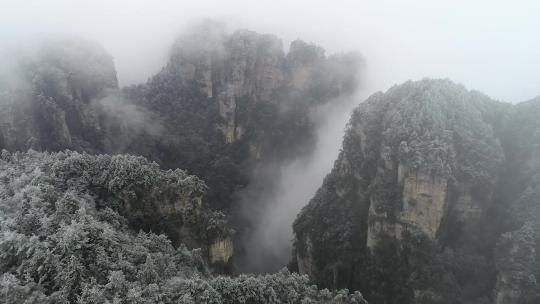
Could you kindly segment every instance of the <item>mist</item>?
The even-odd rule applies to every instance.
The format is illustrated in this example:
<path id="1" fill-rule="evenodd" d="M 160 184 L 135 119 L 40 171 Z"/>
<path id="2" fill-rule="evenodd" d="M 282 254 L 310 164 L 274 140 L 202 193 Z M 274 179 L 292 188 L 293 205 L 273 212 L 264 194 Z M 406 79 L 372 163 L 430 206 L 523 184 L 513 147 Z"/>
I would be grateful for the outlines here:
<path id="1" fill-rule="evenodd" d="M 540 68 L 540 42 L 536 37 L 540 22 L 536 15 L 540 9 L 540 3 L 534 0 L 502 1 L 453 1 L 444 3 L 426 0 L 342 1 L 338 4 L 327 1 L 258 1 L 256 5 L 249 1 L 234 0 L 224 2 L 208 1 L 104 1 L 82 1 L 53 0 L 49 1 L 4 1 L 0 15 L 0 44 L 10 41 L 24 42 L 50 34 L 78 35 L 101 43 L 114 57 L 120 84 L 125 85 L 143 82 L 165 64 L 169 49 L 178 34 L 192 23 L 203 18 L 224 20 L 231 29 L 243 28 L 276 34 L 284 40 L 284 45 L 297 38 L 317 43 L 331 53 L 347 50 L 360 50 L 366 59 L 369 83 L 365 83 L 365 88 L 371 92 L 382 90 L 409 79 L 446 77 L 481 91 L 496 99 L 513 102 L 531 99 L 538 94 L 538 72 Z"/>
<path id="2" fill-rule="evenodd" d="M 105 117 L 104 122 L 108 123 L 103 127 L 113 133 L 119 133 L 114 137 L 114 141 L 108 142 L 109 149 L 118 153 L 129 153 L 129 145 L 140 139 L 140 135 L 148 135 L 158 137 L 164 133 L 163 127 L 156 115 L 141 107 L 129 102 L 118 92 L 110 89 L 104 97 L 92 101 L 91 106 L 102 113 Z"/>
<path id="3" fill-rule="evenodd" d="M 248 272 L 265 273 L 274 272 L 287 265 L 291 259 L 292 241 L 293 237 L 292 225 L 297 215 L 312 197 L 316 191 L 320 187 L 325 176 L 329 173 L 340 150 L 342 138 L 346 124 L 350 117 L 350 113 L 362 96 L 358 93 L 329 103 L 318 108 L 312 114 L 312 119 L 317 122 L 316 131 L 316 142 L 314 151 L 309 155 L 297 158 L 279 167 L 278 180 L 269 192 L 257 191 L 257 185 L 247 188 L 242 194 L 245 217 L 251 217 L 254 224 L 253 230 L 248 233 L 243 241 L 246 253 L 238 267 L 240 272 Z"/>
<path id="4" fill-rule="evenodd" d="M 372 93 L 383 90 L 409 79 L 420 79 L 425 77 L 448 78 L 481 91 L 498 100 L 516 102 L 536 97 L 540 88 L 540 42 L 538 38 L 540 2 L 534 0 L 514 1 L 511 5 L 506 1 L 455 1 L 444 3 L 426 0 L 412 1 L 344 1 L 339 3 L 327 1 L 258 1 L 256 5 L 249 1 L 158 1 L 80 1 L 54 0 L 50 1 L 6 1 L 0 14 L 0 46 L 23 46 L 34 40 L 53 35 L 81 36 L 99 43 L 113 55 L 120 86 L 143 83 L 166 64 L 170 48 L 178 35 L 198 20 L 205 18 L 220 20 L 232 30 L 244 28 L 263 33 L 272 33 L 282 38 L 285 45 L 298 38 L 321 45 L 329 53 L 345 51 L 360 51 L 367 62 L 357 95 L 326 105 L 313 114 L 317 132 L 315 150 L 308 156 L 299 158 L 277 168 L 280 178 L 269 192 L 257 193 L 248 198 L 258 201 L 254 206 L 267 206 L 262 210 L 245 209 L 245 213 L 253 216 L 255 225 L 250 233 L 246 234 L 244 245 L 248 255 L 240 270 L 255 272 L 274 271 L 286 265 L 290 257 L 292 242 L 292 223 L 302 207 L 306 205 L 330 170 L 339 152 L 343 134 L 351 109 Z M 151 125 L 150 133 L 162 132 L 139 110 L 104 98 L 102 106 L 106 108 L 124 124 L 141 121 L 134 129 Z"/>

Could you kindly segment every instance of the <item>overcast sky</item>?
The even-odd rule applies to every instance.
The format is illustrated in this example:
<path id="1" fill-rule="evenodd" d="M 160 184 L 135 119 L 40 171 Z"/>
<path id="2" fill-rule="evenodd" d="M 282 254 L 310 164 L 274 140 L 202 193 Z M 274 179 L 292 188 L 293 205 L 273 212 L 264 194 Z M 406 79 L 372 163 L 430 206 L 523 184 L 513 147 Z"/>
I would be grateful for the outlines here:
<path id="1" fill-rule="evenodd" d="M 365 86 L 368 91 L 382 90 L 409 79 L 420 79 L 424 77 L 445 77 L 464 84 L 469 88 L 479 90 L 497 99 L 514 102 L 521 101 L 540 95 L 540 0 L 487 1 L 461 0 L 438 1 L 434 0 L 320 1 L 313 0 L 289 1 L 238 0 L 230 1 L 175 1 L 49 0 L 0 0 L 0 47 L 5 43 L 19 42 L 53 34 L 79 35 L 99 42 L 113 55 L 121 84 L 130 84 L 144 81 L 164 64 L 168 50 L 175 36 L 188 25 L 201 18 L 211 18 L 228 22 L 230 29 L 247 28 L 280 36 L 286 44 L 297 38 L 322 45 L 329 53 L 356 49 L 364 55 L 367 65 Z"/>

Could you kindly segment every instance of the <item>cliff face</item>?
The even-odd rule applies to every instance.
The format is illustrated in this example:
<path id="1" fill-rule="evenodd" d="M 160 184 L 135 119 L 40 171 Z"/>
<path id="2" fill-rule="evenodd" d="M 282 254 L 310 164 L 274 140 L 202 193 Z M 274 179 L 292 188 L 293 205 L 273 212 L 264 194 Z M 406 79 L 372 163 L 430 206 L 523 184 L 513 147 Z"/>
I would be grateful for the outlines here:
<path id="1" fill-rule="evenodd" d="M 213 99 L 217 105 L 219 120 L 217 125 L 227 144 L 239 141 L 246 133 L 248 127 L 257 128 L 251 121 L 258 105 L 267 104 L 268 110 L 276 107 L 283 111 L 287 111 L 297 103 L 301 103 L 305 110 L 343 94 L 352 93 L 356 85 L 358 58 L 353 54 L 327 58 L 323 49 L 298 40 L 291 43 L 289 54 L 285 54 L 282 41 L 274 35 L 257 33 L 245 30 L 237 31 L 231 34 L 226 34 L 213 24 L 206 24 L 180 38 L 173 47 L 170 61 L 166 69 L 167 73 L 178 76 L 178 82 L 184 85 L 191 84 L 203 97 Z M 301 100 L 309 97 L 312 100 Z M 326 88 L 316 88 L 321 85 Z"/>
<path id="2" fill-rule="evenodd" d="M 124 96 L 138 106 L 148 110 L 162 125 L 160 135 L 137 137 L 119 152 L 128 151 L 144 155 L 168 167 L 185 168 L 204 179 L 209 186 L 208 200 L 217 208 L 230 209 L 234 193 L 251 182 L 253 170 L 258 164 L 271 161 L 279 163 L 310 152 L 315 140 L 314 127 L 310 112 L 320 105 L 330 102 L 341 96 L 353 93 L 356 86 L 360 58 L 354 54 L 326 56 L 322 48 L 298 40 L 291 43 L 289 52 L 285 54 L 282 41 L 275 36 L 242 30 L 231 33 L 224 32 L 218 24 L 204 24 L 181 36 L 173 46 L 168 64 L 145 84 L 124 89 Z"/>
<path id="3" fill-rule="evenodd" d="M 0 118 L 0 147 L 11 150 L 26 150 L 30 148 L 41 150 L 82 149 L 93 151 L 100 151 L 102 143 L 104 130 L 100 120 L 100 114 L 92 101 L 103 96 L 106 90 L 117 88 L 116 74 L 111 56 L 103 48 L 88 41 L 73 39 L 46 42 L 37 53 L 19 58 L 17 70 L 9 78 L 18 76 L 15 84 L 0 86 L 1 97 Z"/>
<path id="4" fill-rule="evenodd" d="M 118 89 L 112 58 L 100 47 L 86 41 L 62 40 L 48 43 L 33 56 L 22 58 L 17 70 L 20 81 L 16 85 L 5 83 L 0 74 L 0 148 L 12 151 L 25 151 L 30 148 L 40 151 L 76 150 L 80 152 L 117 154 L 126 153 L 145 156 L 165 169 L 182 168 L 204 180 L 208 188 L 201 200 L 208 207 L 234 213 L 234 194 L 256 178 L 253 173 L 258 164 L 269 161 L 280 163 L 310 152 L 315 139 L 310 111 L 343 95 L 352 93 L 356 85 L 360 58 L 354 54 L 326 56 L 322 48 L 299 41 L 292 42 L 288 53 L 284 52 L 281 40 L 274 36 L 244 30 L 228 33 L 222 31 L 220 25 L 206 23 L 181 36 L 172 47 L 167 65 L 144 84 Z M 165 195 L 159 196 L 150 189 L 143 208 L 135 208 L 128 198 L 124 204 L 134 227 L 163 231 L 176 243 L 181 241 L 191 246 L 198 246 L 192 239 L 197 233 L 188 228 L 174 215 L 182 207 Z M 227 237 L 216 236 L 215 242 L 208 245 L 210 259 L 221 260 L 226 268 L 232 259 L 232 240 Z M 155 199 L 159 199 L 164 204 L 156 204 Z"/>
<path id="5" fill-rule="evenodd" d="M 540 198 L 540 98 L 534 99 L 514 106 L 507 119 L 503 142 L 507 158 L 498 193 L 500 207 L 505 210 L 505 226 L 495 248 L 495 263 L 498 274 L 495 287 L 494 302 L 498 304 L 505 303 L 531 303 L 538 301 L 540 292 L 537 281 L 540 277 L 540 210 L 539 206 Z"/>
<path id="6" fill-rule="evenodd" d="M 229 35 L 222 33 L 214 33 L 217 29 L 209 26 L 179 39 L 173 48 L 173 53 L 168 68 L 179 73 L 181 83 L 194 82 L 197 90 L 206 98 L 214 98 L 217 104 L 220 121 L 217 125 L 227 143 L 232 143 L 240 139 L 245 134 L 245 128 L 237 117 L 238 100 L 244 97 L 251 99 L 251 102 L 264 101 L 269 102 L 273 91 L 282 86 L 284 74 L 282 68 L 285 57 L 281 41 L 277 37 L 270 35 L 262 35 L 248 31 L 239 31 Z"/>
<path id="7" fill-rule="evenodd" d="M 512 238 L 501 233 L 512 228 L 504 224 L 510 215 L 508 211 L 521 194 L 520 189 L 502 199 L 502 187 L 517 176 L 506 176 L 505 169 L 516 156 L 509 154 L 506 139 L 517 136 L 508 134 L 511 125 L 524 120 L 514 118 L 519 108 L 497 102 L 448 81 L 425 80 L 396 86 L 384 94 L 376 93 L 354 111 L 343 144 L 343 149 L 332 170 L 315 196 L 299 216 L 295 224 L 297 262 L 300 270 L 310 275 L 316 282 L 329 286 L 344 286 L 365 291 L 369 300 L 378 303 L 475 303 L 483 301 L 498 303 L 519 303 L 533 299 L 530 292 L 526 295 L 517 279 L 510 280 L 506 271 L 493 271 L 494 253 L 510 259 L 527 251 L 529 266 L 535 264 L 534 250 L 517 241 L 507 246 L 507 251 L 494 249 Z M 526 151 L 538 151 L 534 147 L 516 143 Z M 532 272 L 516 275 L 514 266 L 514 276 L 530 278 Z M 538 127 L 527 127 L 528 133 Z"/>
<path id="8" fill-rule="evenodd" d="M 112 59 L 101 47 L 85 40 L 59 40 L 46 43 L 34 54 L 19 58 L 18 66 L 8 76 L 10 81 L 0 85 L 0 148 L 13 151 L 40 150 L 52 151 L 69 149 L 93 153 L 118 151 L 126 138 L 132 140 L 141 134 L 153 135 L 146 120 L 148 115 L 143 109 L 127 103 L 118 90 L 116 76 Z M 95 158 L 85 154 L 72 153 L 53 155 L 35 153 L 29 156 L 17 155 L 17 161 L 9 157 L 5 170 L 23 163 L 36 164 L 40 157 L 51 158 L 50 162 L 54 162 L 55 174 L 60 171 L 66 183 L 73 183 L 75 179 L 95 191 L 94 195 L 100 200 L 106 201 L 127 219 L 133 228 L 167 234 L 176 247 L 182 243 L 191 248 L 202 248 L 211 264 L 218 269 L 229 268 L 232 248 L 220 256 L 214 253 L 215 244 L 231 243 L 224 215 L 211 213 L 202 204 L 202 198 L 207 188 L 201 180 L 180 170 L 161 172 L 155 163 L 149 163 L 141 158 L 100 156 Z M 41 170 L 50 170 L 48 162 Z M 202 227 L 212 221 L 212 227 Z M 121 178 L 125 184 L 119 185 Z"/>

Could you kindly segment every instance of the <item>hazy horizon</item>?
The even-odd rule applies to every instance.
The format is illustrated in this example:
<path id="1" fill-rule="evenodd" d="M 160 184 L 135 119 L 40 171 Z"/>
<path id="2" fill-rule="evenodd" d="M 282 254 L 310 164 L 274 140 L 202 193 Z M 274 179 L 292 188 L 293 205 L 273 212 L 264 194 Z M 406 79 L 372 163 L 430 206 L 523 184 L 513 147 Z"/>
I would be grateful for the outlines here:
<path id="1" fill-rule="evenodd" d="M 244 28 L 264 33 L 272 33 L 283 39 L 285 49 L 292 40 L 299 38 L 322 46 L 329 54 L 354 50 L 359 51 L 366 60 L 366 76 L 362 85 L 367 94 L 382 90 L 410 79 L 417 80 L 425 77 L 448 78 L 463 84 L 469 89 L 479 90 L 496 99 L 511 102 L 525 101 L 540 95 L 538 76 L 540 69 L 540 42 L 534 36 L 535 29 L 540 28 L 540 19 L 534 15 L 540 10 L 540 1 L 518 1 L 511 4 L 503 1 L 456 1 L 445 3 L 424 0 L 414 1 L 345 1 L 337 5 L 326 1 L 297 1 L 293 3 L 282 1 L 258 1 L 255 6 L 248 1 L 229 1 L 225 4 L 211 1 L 161 1 L 157 2 L 141 1 L 120 2 L 51 0 L 53 1 L 5 1 L 0 16 L 0 41 L 18 44 L 52 35 L 76 35 L 99 42 L 112 54 L 121 85 L 140 83 L 159 70 L 165 63 L 169 49 L 175 37 L 191 24 L 205 18 L 223 21 L 230 30 Z"/>

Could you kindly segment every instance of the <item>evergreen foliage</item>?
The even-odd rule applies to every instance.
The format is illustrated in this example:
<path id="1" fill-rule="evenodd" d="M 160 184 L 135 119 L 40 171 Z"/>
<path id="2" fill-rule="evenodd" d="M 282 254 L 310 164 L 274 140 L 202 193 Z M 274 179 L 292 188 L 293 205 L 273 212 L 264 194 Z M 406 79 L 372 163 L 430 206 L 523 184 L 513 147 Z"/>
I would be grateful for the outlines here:
<path id="1" fill-rule="evenodd" d="M 296 252 L 300 263 L 311 263 L 309 271 L 316 282 L 323 286 L 362 290 L 370 302 L 378 303 L 492 303 L 497 296 L 499 303 L 535 303 L 539 290 L 536 280 L 540 263 L 537 252 L 539 241 L 538 193 L 540 160 L 537 137 L 540 113 L 538 99 L 514 106 L 494 101 L 483 95 L 446 80 L 425 79 L 417 82 L 410 81 L 381 93 L 374 94 L 354 111 L 343 141 L 343 147 L 333 169 L 308 205 L 302 210 L 294 224 Z M 405 204 L 412 208 L 418 203 L 413 200 L 404 202 L 404 179 L 409 172 L 430 177 L 432 181 L 446 181 L 444 216 L 435 237 L 431 239 L 419 229 L 425 207 L 416 211 L 418 223 L 400 222 Z M 475 208 L 463 204 L 468 199 L 475 203 Z M 370 246 L 368 238 L 377 238 Z M 386 228 L 376 233 L 381 226 Z"/>
<path id="2" fill-rule="evenodd" d="M 307 277 L 283 271 L 266 276 L 213 277 L 208 269 L 203 252 L 199 249 L 189 250 L 182 244 L 176 248 L 165 235 L 135 230 L 130 226 L 121 204 L 140 204 L 141 194 L 149 192 L 143 200 L 166 205 L 165 196 L 189 205 L 198 203 L 190 194 L 203 192 L 206 186 L 199 179 L 180 170 L 161 171 L 156 164 L 134 156 L 92 156 L 69 151 L 57 153 L 10 153 L 4 150 L 1 156 L 0 168 L 0 303 L 311 303 L 365 303 L 360 293 L 350 294 L 346 291 L 331 292 L 318 289 L 309 283 Z M 197 208 L 197 212 L 181 211 L 187 222 L 191 216 L 202 232 L 225 233 L 222 215 L 201 217 L 206 211 Z"/>

